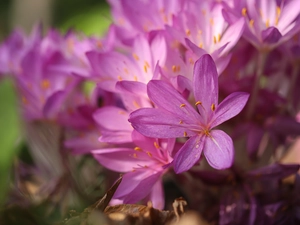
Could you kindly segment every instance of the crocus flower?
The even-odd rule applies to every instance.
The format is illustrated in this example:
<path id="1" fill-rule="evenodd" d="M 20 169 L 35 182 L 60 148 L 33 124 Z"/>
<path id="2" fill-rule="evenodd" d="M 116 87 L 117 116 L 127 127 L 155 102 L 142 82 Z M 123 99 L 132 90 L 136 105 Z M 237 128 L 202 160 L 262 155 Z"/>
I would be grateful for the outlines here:
<path id="1" fill-rule="evenodd" d="M 153 206 L 157 208 L 162 209 L 164 205 L 164 197 L 161 178 L 167 170 L 166 166 L 172 161 L 172 157 L 171 157 L 175 142 L 175 139 L 159 139 L 147 138 L 135 131 L 132 136 L 135 147 L 133 148 L 125 147 L 93 150 L 92 153 L 99 163 L 105 167 L 114 171 L 125 173 L 123 177 L 122 181 L 113 198 L 123 200 L 124 203 L 134 203 L 147 197 L 153 202 Z"/>
<path id="2" fill-rule="evenodd" d="M 221 124 L 227 120 L 235 116 L 242 110 L 246 103 L 249 95 L 242 92 L 236 92 L 231 94 L 218 105 L 218 74 L 213 59 L 208 55 L 204 55 L 195 63 L 194 70 L 194 78 L 193 82 L 194 88 L 195 105 L 198 111 L 170 85 L 163 81 L 153 80 L 148 83 L 148 94 L 150 99 L 154 102 L 158 109 L 143 108 L 133 112 L 129 119 L 135 129 L 146 136 L 152 137 L 163 138 L 190 137 L 189 138 L 175 156 L 173 164 L 176 173 L 180 173 L 188 170 L 198 161 L 203 150 L 206 158 L 210 165 L 217 169 L 224 169 L 230 167 L 233 161 L 234 149 L 232 139 L 224 132 L 213 128 Z"/>

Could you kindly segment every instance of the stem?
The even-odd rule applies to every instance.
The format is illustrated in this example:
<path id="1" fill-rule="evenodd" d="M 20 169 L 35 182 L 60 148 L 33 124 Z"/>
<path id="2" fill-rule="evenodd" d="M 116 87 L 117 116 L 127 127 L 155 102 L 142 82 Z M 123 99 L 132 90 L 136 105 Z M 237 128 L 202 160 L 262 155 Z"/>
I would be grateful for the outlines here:
<path id="1" fill-rule="evenodd" d="M 290 85 L 289 90 L 287 96 L 287 108 L 289 112 L 294 113 L 292 112 L 293 104 L 293 93 L 295 89 L 297 79 L 299 71 L 299 65 L 298 63 L 294 63 L 292 74 L 290 82 L 291 82 Z"/>
<path id="2" fill-rule="evenodd" d="M 246 118 L 249 119 L 253 116 L 254 111 L 258 96 L 259 89 L 260 83 L 260 79 L 263 74 L 265 64 L 267 56 L 267 52 L 263 51 L 259 51 L 257 64 L 257 68 L 255 76 L 254 86 L 251 93 L 247 111 Z"/>

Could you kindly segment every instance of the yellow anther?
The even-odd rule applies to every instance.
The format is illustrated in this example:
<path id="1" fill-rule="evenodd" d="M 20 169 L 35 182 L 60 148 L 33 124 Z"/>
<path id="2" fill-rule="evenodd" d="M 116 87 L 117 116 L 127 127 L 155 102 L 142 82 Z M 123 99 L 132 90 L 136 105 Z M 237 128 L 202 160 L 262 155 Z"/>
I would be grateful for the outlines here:
<path id="1" fill-rule="evenodd" d="M 194 60 L 191 58 L 189 58 L 189 62 L 190 64 L 194 64 Z"/>
<path id="2" fill-rule="evenodd" d="M 188 28 L 186 31 L 186 35 L 189 36 L 190 36 L 191 32 Z"/>
<path id="3" fill-rule="evenodd" d="M 133 81 L 138 81 L 138 79 L 136 75 L 134 75 L 133 79 L 135 80 Z"/>
<path id="4" fill-rule="evenodd" d="M 179 72 L 180 70 L 180 66 L 178 65 L 179 66 L 174 65 L 172 66 L 172 70 L 175 74 L 175 72 Z"/>
<path id="5" fill-rule="evenodd" d="M 221 38 L 221 34 L 218 34 L 217 38 L 217 42 L 220 42 Z"/>
<path id="6" fill-rule="evenodd" d="M 131 55 L 135 58 L 134 59 L 138 61 L 139 59 L 138 55 L 134 53 Z"/>
<path id="7" fill-rule="evenodd" d="M 203 43 L 201 41 L 198 46 L 199 48 L 203 48 Z"/>
<path id="8" fill-rule="evenodd" d="M 147 67 L 148 66 L 144 65 L 144 70 L 146 74 L 147 72 Z"/>
<path id="9" fill-rule="evenodd" d="M 168 18 L 164 13 L 163 18 L 164 23 L 168 23 Z"/>
<path id="10" fill-rule="evenodd" d="M 271 20 L 267 19 L 265 24 L 267 28 L 268 28 L 270 24 L 269 25 L 270 21 Z"/>
<path id="11" fill-rule="evenodd" d="M 281 13 L 281 9 L 278 5 L 276 8 L 276 13 L 278 17 L 279 17 Z"/>
<path id="12" fill-rule="evenodd" d="M 213 26 L 214 24 L 214 22 L 213 18 L 210 18 L 210 25 Z"/>
<path id="13" fill-rule="evenodd" d="M 150 68 L 150 66 L 148 62 L 146 60 L 145 62 L 145 66 L 149 68 Z"/>
<path id="14" fill-rule="evenodd" d="M 187 133 L 188 132 L 184 131 L 183 136 L 186 137 L 187 137 Z"/>
<path id="15" fill-rule="evenodd" d="M 160 147 L 158 143 L 156 142 L 153 143 L 155 148 L 159 149 Z"/>
<path id="16" fill-rule="evenodd" d="M 253 27 L 254 23 L 254 20 L 252 18 L 249 22 L 250 27 Z"/>
<path id="17" fill-rule="evenodd" d="M 49 88 L 50 86 L 50 81 L 47 79 L 43 79 L 41 83 L 42 90 L 43 88 L 44 90 Z"/>
<path id="18" fill-rule="evenodd" d="M 195 106 L 202 105 L 202 102 L 201 101 L 197 101 L 195 104 Z"/>
<path id="19" fill-rule="evenodd" d="M 142 149 L 141 148 L 137 146 L 137 147 L 134 148 L 135 151 L 142 151 Z"/>
<path id="20" fill-rule="evenodd" d="M 180 108 L 185 107 L 187 105 L 183 103 L 180 105 Z"/>
<path id="21" fill-rule="evenodd" d="M 172 70 L 175 74 L 176 70 L 176 66 L 174 64 L 172 67 Z"/>
<path id="22" fill-rule="evenodd" d="M 183 124 L 183 121 L 181 120 L 180 119 L 179 124 Z"/>
<path id="23" fill-rule="evenodd" d="M 216 36 L 214 36 L 213 39 L 214 44 L 216 44 L 217 43 Z"/>
<path id="24" fill-rule="evenodd" d="M 204 132 L 203 132 L 206 136 L 210 136 L 210 134 L 209 130 L 204 130 Z"/>
<path id="25" fill-rule="evenodd" d="M 126 115 L 126 112 L 120 110 L 119 112 L 118 110 L 118 114 L 125 115 Z"/>
<path id="26" fill-rule="evenodd" d="M 133 155 L 134 158 L 138 158 L 137 154 L 135 152 Z"/>
<path id="27" fill-rule="evenodd" d="M 127 74 L 129 74 L 129 72 L 127 68 L 124 68 L 124 72 Z"/>
<path id="28" fill-rule="evenodd" d="M 122 78 L 119 74 L 117 77 L 119 81 L 122 81 Z"/>
<path id="29" fill-rule="evenodd" d="M 148 151 L 149 152 L 146 152 L 149 157 L 152 157 L 152 153 Z"/>
<path id="30" fill-rule="evenodd" d="M 215 111 L 215 104 L 212 104 L 211 106 L 211 110 L 214 111 Z"/>
<path id="31" fill-rule="evenodd" d="M 248 9 L 244 8 L 242 10 L 242 15 L 245 16 L 247 15 L 247 10 Z"/>
<path id="32" fill-rule="evenodd" d="M 138 103 L 138 102 L 134 100 L 133 103 L 133 105 L 137 108 L 141 108 L 141 107 Z"/>

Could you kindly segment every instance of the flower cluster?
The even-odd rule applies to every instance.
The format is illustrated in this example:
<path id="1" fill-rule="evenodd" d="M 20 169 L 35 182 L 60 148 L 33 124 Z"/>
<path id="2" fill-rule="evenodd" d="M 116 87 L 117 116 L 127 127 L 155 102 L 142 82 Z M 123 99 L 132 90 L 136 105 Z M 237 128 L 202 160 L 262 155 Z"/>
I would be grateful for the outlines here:
<path id="1" fill-rule="evenodd" d="M 199 187 L 195 183 L 186 188 L 198 187 L 197 192 L 202 192 L 199 197 L 186 193 L 188 200 L 195 204 L 202 200 L 204 192 L 220 200 L 215 203 L 219 211 L 206 219 L 211 220 L 219 219 L 220 224 L 232 224 L 238 215 L 239 224 L 254 224 L 262 220 L 271 224 L 280 221 L 283 205 L 288 204 L 293 210 L 300 206 L 299 199 L 291 204 L 286 197 L 286 183 L 281 183 L 283 178 L 297 173 L 299 166 L 282 164 L 300 133 L 299 115 L 300 111 L 299 90 L 300 9 L 297 0 L 234 0 L 224 1 L 204 0 L 200 1 L 186 0 L 169 1 L 158 0 L 133 1 L 129 0 L 109 0 L 113 22 L 104 38 L 86 37 L 71 31 L 64 35 L 52 29 L 42 36 L 41 28 L 37 26 L 29 37 L 16 30 L 0 47 L 0 72 L 2 76 L 12 76 L 18 93 L 20 108 L 25 121 L 30 124 L 36 121 L 56 124 L 62 130 L 64 151 L 74 155 L 91 154 L 103 167 L 123 174 L 123 180 L 114 196 L 116 202 L 133 203 L 143 200 L 151 200 L 156 208 L 164 208 L 165 202 L 163 180 L 167 175 L 175 181 L 185 174 L 202 183 Z M 206 187 L 205 183 L 222 185 L 227 194 L 216 195 Z M 299 190 L 299 177 L 292 188 L 295 193 Z M 273 183 L 264 191 L 263 185 L 269 181 Z M 229 169 L 224 175 L 212 169 L 222 170 Z M 295 213 L 295 220 L 299 219 L 299 213 Z M 194 181 L 188 180 L 186 186 Z"/>

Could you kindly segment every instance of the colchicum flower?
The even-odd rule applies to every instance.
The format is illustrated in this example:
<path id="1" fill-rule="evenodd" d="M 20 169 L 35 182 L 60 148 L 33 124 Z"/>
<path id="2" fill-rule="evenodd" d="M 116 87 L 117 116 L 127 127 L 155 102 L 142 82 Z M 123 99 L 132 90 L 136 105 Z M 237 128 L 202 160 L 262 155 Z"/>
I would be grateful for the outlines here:
<path id="1" fill-rule="evenodd" d="M 148 83 L 148 96 L 158 108 L 145 108 L 134 111 L 130 116 L 129 120 L 134 128 L 145 136 L 160 138 L 190 137 L 189 138 L 175 156 L 173 161 L 175 173 L 180 173 L 188 170 L 199 160 L 202 150 L 208 162 L 212 167 L 218 169 L 225 169 L 232 165 L 234 154 L 234 149 L 232 139 L 222 130 L 212 129 L 235 116 L 242 110 L 246 103 L 249 95 L 242 92 L 236 92 L 231 94 L 218 105 L 218 74 L 212 58 L 208 55 L 204 55 L 195 63 L 193 80 L 194 96 L 196 101 L 195 105 L 198 111 L 170 85 L 163 81 L 153 80 Z"/>

